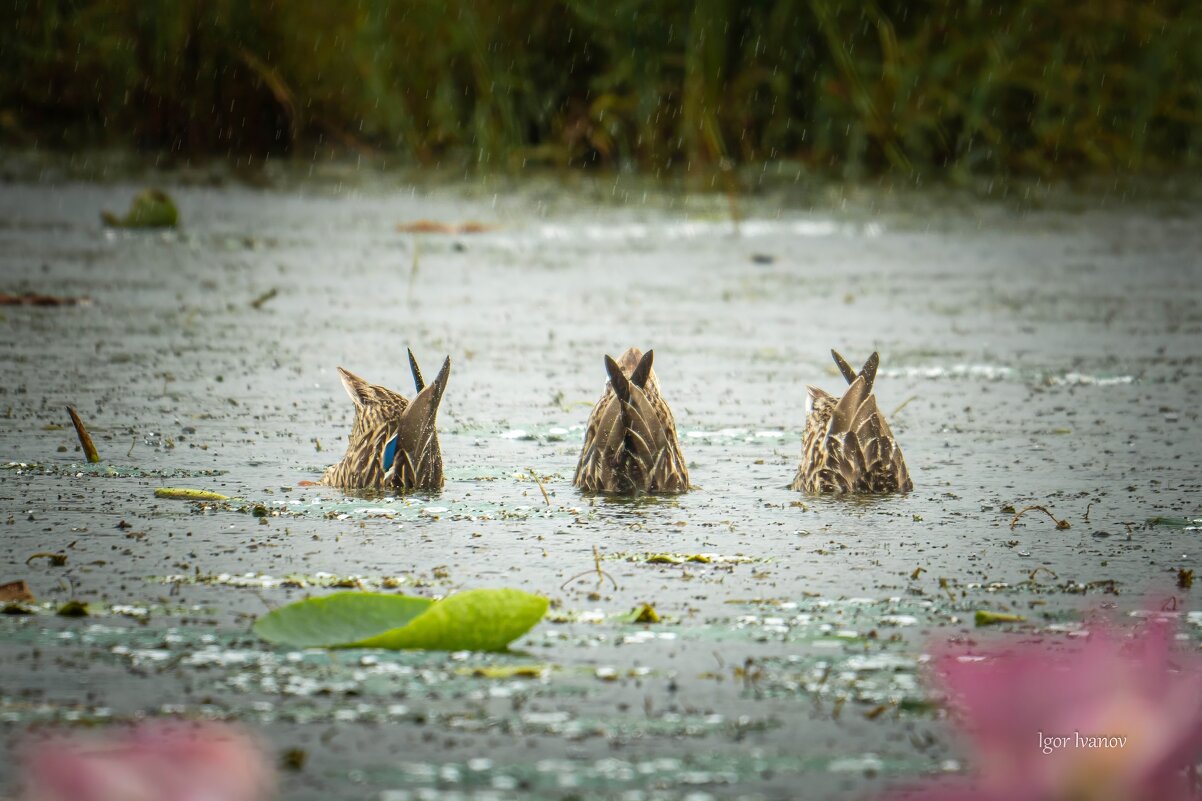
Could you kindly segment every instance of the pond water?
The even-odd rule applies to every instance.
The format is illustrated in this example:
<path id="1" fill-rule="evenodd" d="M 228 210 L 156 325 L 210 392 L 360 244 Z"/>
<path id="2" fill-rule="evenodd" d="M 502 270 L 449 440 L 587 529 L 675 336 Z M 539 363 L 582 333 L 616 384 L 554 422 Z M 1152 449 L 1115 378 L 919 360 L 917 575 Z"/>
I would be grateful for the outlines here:
<path id="1" fill-rule="evenodd" d="M 1198 567 L 1202 476 L 1196 399 L 1202 388 L 1202 204 L 1074 194 L 1038 203 L 948 193 L 828 188 L 740 197 L 736 223 L 725 195 L 673 193 L 612 176 L 578 183 L 479 181 L 428 186 L 385 174 L 368 180 L 291 180 L 271 188 L 160 179 L 179 204 L 182 226 L 171 233 L 104 230 L 98 211 L 123 209 L 145 182 L 18 178 L 0 186 L 0 292 L 88 296 L 88 306 L 0 307 L 0 582 L 25 579 L 39 600 L 31 615 L 0 615 L 0 730 L 11 745 L 33 723 L 86 723 L 182 713 L 244 722 L 278 751 L 304 750 L 304 768 L 283 773 L 286 799 L 691 798 L 860 798 L 896 780 L 963 767 L 964 755 L 923 680 L 922 658 L 930 643 L 992 636 L 972 622 L 978 609 L 1025 616 L 1008 628 L 1053 641 L 1072 636 L 1094 608 L 1122 617 L 1169 593 L 1190 606 L 1176 573 Z M 347 585 L 436 596 L 474 587 L 516 586 L 552 598 L 550 616 L 505 655 L 290 651 L 256 641 L 249 624 L 268 608 Z M 695 490 L 680 497 L 626 501 L 584 496 L 570 486 L 587 415 L 606 380 L 602 358 L 631 346 L 656 349 L 655 372 L 675 413 Z M 352 412 L 334 367 L 411 394 L 405 349 L 411 346 L 429 376 L 447 354 L 453 369 L 439 418 L 448 485 L 436 495 L 360 498 L 306 483 L 342 456 Z M 839 389 L 830 347 L 857 363 L 879 349 L 878 398 L 909 461 L 914 493 L 869 501 L 806 498 L 787 489 L 798 460 L 806 384 Z M 63 406 L 73 404 L 90 427 L 104 462 L 85 463 Z M 424 219 L 489 226 L 480 233 L 402 234 L 395 226 Z M 205 505 L 153 497 L 158 486 L 214 490 L 236 500 Z M 638 626 L 621 617 L 650 602 L 664 622 Z M 60 618 L 53 610 L 70 598 L 89 602 L 90 617 Z M 0 793 L 15 780 L 11 761 L 1 760 Z"/>

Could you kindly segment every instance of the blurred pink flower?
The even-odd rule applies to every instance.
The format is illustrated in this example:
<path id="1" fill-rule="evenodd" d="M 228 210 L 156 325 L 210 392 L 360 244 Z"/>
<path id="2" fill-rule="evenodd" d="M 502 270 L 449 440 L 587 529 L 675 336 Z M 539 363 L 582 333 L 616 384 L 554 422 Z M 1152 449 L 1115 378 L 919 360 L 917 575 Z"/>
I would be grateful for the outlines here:
<path id="1" fill-rule="evenodd" d="M 22 801 L 265 801 L 274 795 L 274 776 L 259 746 L 250 737 L 229 726 L 209 723 L 160 722 L 143 724 L 126 730 L 114 729 L 87 735 L 55 735 L 32 744 L 24 751 Z"/>
<path id="2" fill-rule="evenodd" d="M 931 782 L 892 794 L 889 798 L 934 801 L 1175 801 L 1197 798 L 1185 769 L 1192 766 L 1202 747 L 1202 663 L 1196 655 L 1173 651 L 1175 624 L 1154 614 L 1129 637 L 1105 623 L 1092 627 L 1087 641 L 1074 641 L 1061 650 L 1012 638 L 983 649 L 944 649 L 934 657 L 934 676 L 946 693 L 954 718 L 972 742 L 974 774 L 964 779 Z"/>

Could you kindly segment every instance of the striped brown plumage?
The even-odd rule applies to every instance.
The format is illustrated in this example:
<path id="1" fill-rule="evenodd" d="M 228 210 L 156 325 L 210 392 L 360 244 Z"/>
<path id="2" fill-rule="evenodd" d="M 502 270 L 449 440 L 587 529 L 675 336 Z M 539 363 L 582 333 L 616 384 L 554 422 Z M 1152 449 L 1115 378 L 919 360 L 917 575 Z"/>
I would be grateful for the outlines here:
<path id="1" fill-rule="evenodd" d="M 355 406 L 355 415 L 346 453 L 341 461 L 326 471 L 320 483 L 347 489 L 376 489 L 388 491 L 439 490 L 444 484 L 443 466 L 436 425 L 437 412 L 449 375 L 450 361 L 448 356 L 434 381 L 427 385 L 410 350 L 409 359 L 417 393 L 411 401 L 395 391 L 370 383 L 342 368 L 337 368 L 343 384 Z M 384 469 L 385 446 L 395 435 L 397 439 L 394 461 L 390 469 Z"/>
<path id="2" fill-rule="evenodd" d="M 610 379 L 603 394 L 591 412 L 574 482 L 581 490 L 619 494 L 678 493 L 689 489 L 688 472 L 680 449 L 673 415 L 661 396 L 658 382 L 652 369 L 653 351 L 643 354 L 636 348 L 629 348 L 617 362 L 607 355 L 604 362 Z"/>
<path id="3" fill-rule="evenodd" d="M 850 386 L 840 399 L 816 387 L 808 386 L 808 410 L 800 465 L 790 488 L 814 494 L 882 494 L 911 491 L 913 487 L 902 453 L 887 422 L 877 406 L 873 388 L 880 356 L 873 352 L 858 375 L 838 353 L 832 350 L 832 357 Z"/>

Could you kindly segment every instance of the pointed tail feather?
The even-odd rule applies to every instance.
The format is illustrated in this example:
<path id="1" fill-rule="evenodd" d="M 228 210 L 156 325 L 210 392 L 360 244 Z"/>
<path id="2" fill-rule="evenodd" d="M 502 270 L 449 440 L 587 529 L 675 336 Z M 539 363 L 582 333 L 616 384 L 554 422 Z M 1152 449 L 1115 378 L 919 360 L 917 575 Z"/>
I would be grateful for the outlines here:
<path id="1" fill-rule="evenodd" d="M 605 355 L 605 367 L 610 380 L 610 384 L 618 398 L 624 403 L 628 401 L 631 393 L 630 382 L 620 366 L 610 356 Z"/>
<path id="2" fill-rule="evenodd" d="M 630 377 L 630 383 L 640 388 L 645 388 L 651 373 L 654 354 L 654 350 L 649 350 L 640 360 Z"/>
<path id="3" fill-rule="evenodd" d="M 426 386 L 416 359 L 411 349 L 407 349 L 408 353 L 408 357 L 412 374 L 417 392 L 421 392 Z"/>
<path id="4" fill-rule="evenodd" d="M 874 351 L 866 361 L 859 374 L 865 378 L 868 393 L 872 394 L 876 374 L 879 366 L 879 353 Z"/>
<path id="5" fill-rule="evenodd" d="M 436 419 L 441 400 L 449 379 L 450 361 L 448 356 L 433 382 L 424 385 L 402 414 L 396 440 L 392 482 L 406 488 L 414 487 L 426 489 L 441 487 L 443 482 L 441 453 L 437 436 Z"/>
<path id="6" fill-rule="evenodd" d="M 845 359 L 836 351 L 832 348 L 831 355 L 841 373 L 849 385 L 853 383 L 857 377 L 856 373 Z"/>

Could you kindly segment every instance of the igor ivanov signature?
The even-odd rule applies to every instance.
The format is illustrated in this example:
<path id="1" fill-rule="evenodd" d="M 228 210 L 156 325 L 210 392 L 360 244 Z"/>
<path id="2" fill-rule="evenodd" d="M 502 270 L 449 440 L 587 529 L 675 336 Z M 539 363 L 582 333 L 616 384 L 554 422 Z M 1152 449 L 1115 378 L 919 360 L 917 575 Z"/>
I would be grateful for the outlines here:
<path id="1" fill-rule="evenodd" d="M 1040 751 L 1046 755 L 1051 755 L 1054 751 L 1068 748 L 1087 749 L 1119 749 L 1124 748 L 1127 742 L 1127 737 L 1109 736 L 1093 736 L 1083 735 L 1077 730 L 1070 736 L 1045 736 L 1041 730 L 1038 734 Z"/>

